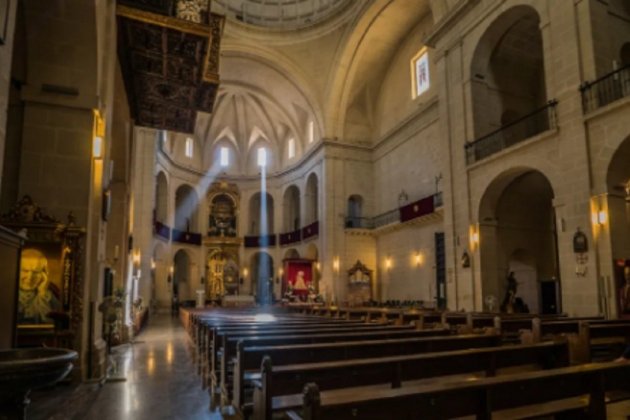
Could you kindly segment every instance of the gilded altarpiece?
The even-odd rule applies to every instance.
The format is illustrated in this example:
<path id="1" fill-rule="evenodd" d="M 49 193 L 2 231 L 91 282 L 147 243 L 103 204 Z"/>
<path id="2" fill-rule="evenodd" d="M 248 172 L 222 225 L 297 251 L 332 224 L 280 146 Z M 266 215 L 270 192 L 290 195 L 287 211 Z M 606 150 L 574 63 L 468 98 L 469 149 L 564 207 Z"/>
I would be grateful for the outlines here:
<path id="1" fill-rule="evenodd" d="M 372 276 L 373 270 L 371 270 L 359 260 L 357 260 L 353 267 L 347 271 L 348 281 L 348 299 L 351 306 L 360 306 L 372 299 Z"/>
<path id="2" fill-rule="evenodd" d="M 237 224 L 240 205 L 240 195 L 236 185 L 223 182 L 218 182 L 211 185 L 207 197 L 209 209 L 208 232 L 203 244 L 207 250 L 206 267 L 206 296 L 212 300 L 217 300 L 226 295 L 235 295 L 239 293 L 240 277 L 239 249 L 241 245 L 241 239 L 237 236 L 238 228 Z"/>

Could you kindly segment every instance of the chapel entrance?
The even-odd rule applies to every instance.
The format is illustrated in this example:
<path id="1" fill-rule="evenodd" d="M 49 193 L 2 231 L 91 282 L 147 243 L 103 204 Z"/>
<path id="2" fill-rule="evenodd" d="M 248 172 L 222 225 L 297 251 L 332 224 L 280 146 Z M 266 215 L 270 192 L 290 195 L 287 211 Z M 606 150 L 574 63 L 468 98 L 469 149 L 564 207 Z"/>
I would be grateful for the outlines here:
<path id="1" fill-rule="evenodd" d="M 543 174 L 535 170 L 523 168 L 506 172 L 496 178 L 487 189 L 481 201 L 479 219 L 479 233 L 481 273 L 483 300 L 490 295 L 494 296 L 506 312 L 526 312 L 537 313 L 551 311 L 555 313 L 560 311 L 559 293 L 551 293 L 552 290 L 559 290 L 559 278 L 555 216 L 552 200 L 554 195 L 550 182 Z M 516 282 L 516 293 L 509 297 L 508 281 L 511 272 Z"/>

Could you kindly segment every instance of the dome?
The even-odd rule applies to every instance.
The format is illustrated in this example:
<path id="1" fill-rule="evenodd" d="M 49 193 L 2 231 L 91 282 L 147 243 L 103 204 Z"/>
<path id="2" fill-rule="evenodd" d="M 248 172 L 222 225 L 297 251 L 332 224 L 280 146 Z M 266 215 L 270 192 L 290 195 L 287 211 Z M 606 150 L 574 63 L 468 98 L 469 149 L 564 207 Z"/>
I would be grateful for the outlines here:
<path id="1" fill-rule="evenodd" d="M 280 29 L 299 29 L 309 27 L 325 21 L 329 18 L 336 16 L 349 5 L 353 2 L 349 0 L 214 0 L 212 4 L 213 12 L 226 15 L 229 20 L 243 23 L 257 27 Z"/>

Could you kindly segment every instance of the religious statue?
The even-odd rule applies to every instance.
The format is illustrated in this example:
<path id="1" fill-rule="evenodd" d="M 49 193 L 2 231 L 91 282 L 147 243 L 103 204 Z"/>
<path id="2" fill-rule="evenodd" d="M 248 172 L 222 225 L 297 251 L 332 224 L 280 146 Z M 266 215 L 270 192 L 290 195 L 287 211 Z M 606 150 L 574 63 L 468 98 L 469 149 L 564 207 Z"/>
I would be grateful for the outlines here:
<path id="1" fill-rule="evenodd" d="M 514 304 L 516 297 L 517 288 L 518 284 L 515 278 L 514 274 L 515 273 L 511 271 L 508 275 L 507 280 L 507 286 L 506 293 L 503 300 L 501 307 L 501 312 L 514 313 Z"/>
<path id="2" fill-rule="evenodd" d="M 304 277 L 304 272 L 302 271 L 298 271 L 296 277 L 294 284 L 294 289 L 299 290 L 306 290 L 307 288 Z"/>

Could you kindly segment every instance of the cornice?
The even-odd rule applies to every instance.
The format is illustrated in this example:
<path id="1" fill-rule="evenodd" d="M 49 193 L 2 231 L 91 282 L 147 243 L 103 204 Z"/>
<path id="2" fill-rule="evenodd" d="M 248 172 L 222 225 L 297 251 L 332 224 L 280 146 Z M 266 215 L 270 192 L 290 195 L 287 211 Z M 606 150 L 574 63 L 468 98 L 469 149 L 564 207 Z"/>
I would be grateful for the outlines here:
<path id="1" fill-rule="evenodd" d="M 438 41 L 460 21 L 463 16 L 467 13 L 469 9 L 475 6 L 481 0 L 460 0 L 435 26 L 433 30 L 424 40 L 425 45 L 435 48 Z"/>

